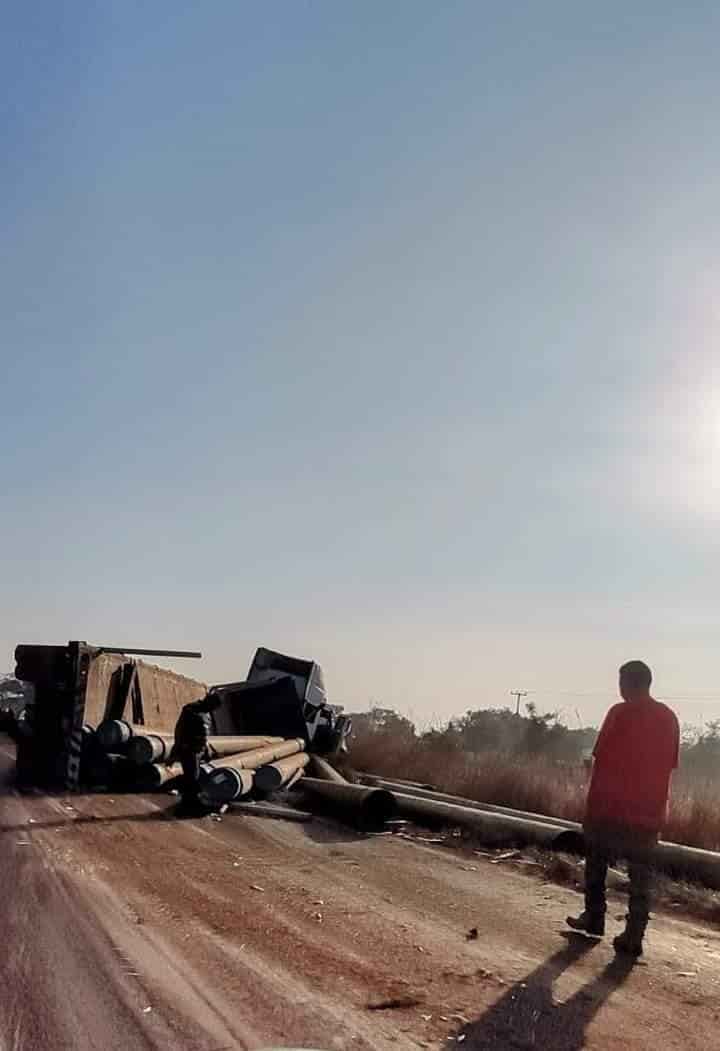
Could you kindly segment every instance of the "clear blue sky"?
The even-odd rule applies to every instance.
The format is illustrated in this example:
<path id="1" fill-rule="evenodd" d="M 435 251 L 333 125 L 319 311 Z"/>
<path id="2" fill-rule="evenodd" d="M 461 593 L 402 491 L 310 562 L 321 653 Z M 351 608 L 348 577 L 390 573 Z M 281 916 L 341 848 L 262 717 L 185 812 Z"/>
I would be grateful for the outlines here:
<path id="1" fill-rule="evenodd" d="M 616 667 L 627 657 L 645 657 L 685 721 L 720 716 L 718 661 L 720 404 L 719 33 L 718 5 L 429 2 L 46 2 L 5 4 L 0 52 L 0 112 L 2 125 L 0 299 L 2 374 L 0 667 L 10 668 L 16 642 L 88 641 L 202 648 L 206 659 L 183 668 L 211 682 L 242 675 L 258 642 L 321 660 L 334 698 L 357 708 L 375 699 L 425 719 L 507 701 L 510 688 L 535 689 L 538 703 L 596 720 L 613 697 Z"/>

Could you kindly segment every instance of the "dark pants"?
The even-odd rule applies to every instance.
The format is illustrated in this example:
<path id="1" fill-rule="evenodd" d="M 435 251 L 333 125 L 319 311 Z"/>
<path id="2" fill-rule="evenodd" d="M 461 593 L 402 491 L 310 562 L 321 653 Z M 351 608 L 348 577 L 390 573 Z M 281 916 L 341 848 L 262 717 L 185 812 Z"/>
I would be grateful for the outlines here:
<path id="1" fill-rule="evenodd" d="M 650 849 L 635 849 L 623 851 L 609 845 L 591 841 L 587 845 L 585 883 L 585 910 L 591 915 L 604 917 L 607 908 L 606 895 L 606 884 L 608 867 L 619 855 L 627 858 L 630 887 L 629 894 L 628 929 L 631 934 L 641 940 L 647 926 L 651 904 L 651 894 L 652 874 Z"/>
<path id="2" fill-rule="evenodd" d="M 183 774 L 181 785 L 181 794 L 184 803 L 194 803 L 198 802 L 202 756 L 199 752 L 183 749 L 178 756 L 182 766 Z"/>

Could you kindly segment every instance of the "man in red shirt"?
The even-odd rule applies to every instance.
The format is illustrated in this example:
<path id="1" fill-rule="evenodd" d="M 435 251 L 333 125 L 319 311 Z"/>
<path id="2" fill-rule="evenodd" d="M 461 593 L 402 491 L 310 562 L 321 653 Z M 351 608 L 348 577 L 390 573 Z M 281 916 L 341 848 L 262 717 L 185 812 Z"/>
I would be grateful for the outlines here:
<path id="1" fill-rule="evenodd" d="M 587 799 L 584 826 L 586 846 L 585 911 L 578 917 L 568 917 L 567 923 L 574 929 L 602 937 L 605 926 L 607 869 L 613 858 L 622 857 L 628 861 L 630 888 L 626 930 L 613 941 L 617 952 L 640 957 L 650 908 L 651 856 L 666 818 L 671 776 L 679 762 L 679 727 L 677 718 L 669 707 L 653 699 L 649 692 L 652 680 L 650 668 L 642 661 L 630 661 L 619 669 L 619 691 L 624 701 L 613 706 L 607 714 L 594 749 L 594 765 Z"/>

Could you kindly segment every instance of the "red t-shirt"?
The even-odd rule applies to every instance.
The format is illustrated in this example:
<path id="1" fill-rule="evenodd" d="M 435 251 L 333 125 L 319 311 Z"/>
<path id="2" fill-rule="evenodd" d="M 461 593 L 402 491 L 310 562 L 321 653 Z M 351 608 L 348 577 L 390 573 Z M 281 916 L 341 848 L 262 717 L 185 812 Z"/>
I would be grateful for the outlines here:
<path id="1" fill-rule="evenodd" d="M 679 724 L 674 712 L 665 705 L 650 698 L 642 701 L 629 701 L 616 704 L 607 713 L 594 749 L 595 760 L 587 800 L 586 821 L 590 823 L 610 823 L 655 832 L 660 831 L 666 818 L 671 773 L 678 766 L 679 750 Z"/>

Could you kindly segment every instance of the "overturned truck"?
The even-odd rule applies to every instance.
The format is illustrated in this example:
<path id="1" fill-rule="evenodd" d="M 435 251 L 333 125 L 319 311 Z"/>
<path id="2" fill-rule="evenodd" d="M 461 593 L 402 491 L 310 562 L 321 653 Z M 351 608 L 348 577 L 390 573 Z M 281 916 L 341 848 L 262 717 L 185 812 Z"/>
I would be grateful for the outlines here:
<path id="1" fill-rule="evenodd" d="M 145 662 L 139 657 L 201 657 L 197 652 L 95 646 L 72 640 L 65 646 L 20 645 L 16 649 L 16 678 L 33 686 L 33 695 L 26 708 L 23 732 L 18 742 L 17 771 L 19 784 L 74 790 L 83 780 L 83 750 L 94 729 L 113 721 L 126 726 L 130 733 L 146 726 L 156 733 L 172 734 L 182 706 L 207 694 L 207 684 Z M 323 754 L 343 750 L 351 723 L 339 707 L 328 703 L 321 668 L 316 662 L 287 656 L 260 646 L 254 657 L 246 680 L 209 687 L 222 701 L 214 716 L 214 735 L 299 738 L 309 750 Z"/>

